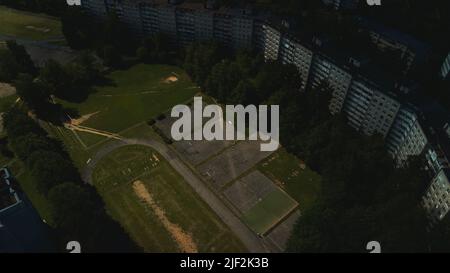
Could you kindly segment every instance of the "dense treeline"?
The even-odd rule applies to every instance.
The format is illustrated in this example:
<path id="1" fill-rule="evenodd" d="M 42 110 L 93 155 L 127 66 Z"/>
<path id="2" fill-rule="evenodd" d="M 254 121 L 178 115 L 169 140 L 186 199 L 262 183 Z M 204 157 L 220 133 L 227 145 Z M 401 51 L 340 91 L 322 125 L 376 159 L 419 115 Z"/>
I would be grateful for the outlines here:
<path id="1" fill-rule="evenodd" d="M 433 237 L 427 231 L 427 221 L 425 213 L 420 204 L 421 198 L 429 182 L 429 177 L 420 158 L 412 158 L 404 168 L 395 168 L 394 163 L 385 150 L 382 138 L 378 136 L 369 137 L 363 136 L 349 127 L 342 116 L 330 116 L 328 108 L 331 91 L 325 83 L 316 88 L 309 88 L 304 92 L 299 92 L 301 80 L 297 69 L 291 65 L 285 65 L 275 62 L 264 63 L 262 57 L 239 51 L 233 59 L 222 59 L 217 45 L 197 44 L 187 47 L 184 66 L 193 79 L 210 95 L 218 99 L 220 103 L 265 104 L 280 104 L 280 141 L 286 149 L 305 160 L 307 164 L 322 175 L 322 192 L 315 206 L 302 212 L 302 216 L 296 226 L 289 243 L 288 252 L 364 252 L 366 242 L 375 240 L 380 241 L 385 252 L 418 252 L 450 250 L 450 243 L 441 241 L 448 237 L 448 224 L 445 222 L 432 231 Z"/>
<path id="2" fill-rule="evenodd" d="M 128 252 L 140 250 L 130 239 L 122 229 L 119 224 L 112 220 L 105 210 L 103 202 L 94 189 L 83 182 L 75 166 L 60 142 L 50 137 L 29 114 L 34 114 L 37 118 L 58 123 L 70 109 L 64 109 L 53 101 L 53 96 L 67 100 L 78 101 L 82 100 L 87 96 L 92 84 L 102 79 L 101 73 L 97 63 L 91 53 L 82 51 L 76 59 L 65 65 L 52 61 L 48 61 L 41 70 L 37 69 L 23 46 L 18 45 L 13 41 L 8 41 L 6 49 L 0 52 L 6 56 L 10 56 L 6 59 L 0 59 L 0 78 L 14 85 L 22 102 L 8 109 L 2 116 L 4 128 L 7 134 L 7 139 L 2 139 L 1 148 L 3 153 L 14 155 L 23 162 L 25 168 L 29 171 L 33 184 L 42 196 L 46 197 L 50 204 L 54 230 L 61 250 L 65 249 L 65 244 L 69 241 L 75 240 L 81 242 L 84 252 Z"/>
<path id="3" fill-rule="evenodd" d="M 0 0 L 0 5 L 5 5 L 13 8 L 18 9 L 35 12 L 43 12 L 51 15 L 58 16 L 64 11 L 67 6 L 67 2 L 60 0 Z"/>
<path id="4" fill-rule="evenodd" d="M 25 50 L 24 46 L 18 44 L 14 41 L 6 41 L 6 48 L 0 48 L 0 82 L 4 82 L 11 83 L 16 79 L 20 73 L 27 73 L 32 75 L 36 75 L 37 70 L 29 55 Z"/>
<path id="5" fill-rule="evenodd" d="M 55 103 L 53 97 L 61 98 L 68 101 L 79 102 L 84 100 L 91 91 L 91 86 L 93 82 L 97 82 L 102 79 L 99 66 L 92 55 L 88 52 L 82 52 L 76 59 L 66 65 L 62 65 L 50 59 L 37 73 L 33 70 L 33 74 L 25 73 L 29 71 L 23 71 L 23 73 L 18 73 L 12 83 L 16 87 L 18 97 L 24 102 L 26 106 L 36 114 L 38 118 L 60 125 L 64 112 L 68 113 L 75 117 L 78 115 L 70 109 L 63 109 L 60 104 Z M 28 60 L 29 56 L 25 53 L 27 57 L 23 59 Z"/>
<path id="6" fill-rule="evenodd" d="M 65 244 L 69 241 L 75 240 L 80 242 L 84 252 L 126 252 L 139 250 L 127 236 L 118 223 L 112 220 L 104 209 L 104 204 L 93 188 L 83 183 L 77 169 L 73 164 L 69 156 L 58 141 L 48 136 L 42 128 L 19 107 L 13 107 L 3 115 L 5 129 L 9 137 L 11 149 L 24 164 L 29 171 L 33 182 L 38 191 L 49 200 L 53 221 L 52 226 L 55 230 L 60 248 L 65 250 Z"/>

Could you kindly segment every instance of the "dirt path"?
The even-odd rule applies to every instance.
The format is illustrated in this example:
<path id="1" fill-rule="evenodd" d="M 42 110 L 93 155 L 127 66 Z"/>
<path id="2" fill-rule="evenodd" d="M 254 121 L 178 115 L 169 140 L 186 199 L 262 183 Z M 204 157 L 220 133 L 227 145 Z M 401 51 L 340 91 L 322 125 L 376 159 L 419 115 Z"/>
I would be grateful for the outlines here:
<path id="1" fill-rule="evenodd" d="M 12 95 L 16 93 L 16 91 L 15 87 L 9 84 L 0 82 L 0 98 L 2 97 L 6 97 Z"/>
<path id="2" fill-rule="evenodd" d="M 157 205 L 152 196 L 148 191 L 144 184 L 140 181 L 135 181 L 133 184 L 133 189 L 137 196 L 145 202 L 150 207 L 168 232 L 178 245 L 181 251 L 185 253 L 197 253 L 198 251 L 197 246 L 194 241 L 191 235 L 187 233 L 178 225 L 173 223 L 167 218 L 163 209 Z"/>
<path id="3" fill-rule="evenodd" d="M 100 111 L 96 111 L 98 112 L 95 112 L 81 116 L 80 118 L 75 119 L 71 119 L 71 124 L 74 125 L 80 125 L 84 122 L 88 120 L 93 116 L 99 113 L 100 113 Z"/>
<path id="4" fill-rule="evenodd" d="M 67 124 L 65 124 L 65 127 L 68 129 L 76 131 L 85 132 L 90 133 L 115 139 L 120 140 L 122 139 L 122 137 L 116 134 L 100 130 L 79 125 Z"/>

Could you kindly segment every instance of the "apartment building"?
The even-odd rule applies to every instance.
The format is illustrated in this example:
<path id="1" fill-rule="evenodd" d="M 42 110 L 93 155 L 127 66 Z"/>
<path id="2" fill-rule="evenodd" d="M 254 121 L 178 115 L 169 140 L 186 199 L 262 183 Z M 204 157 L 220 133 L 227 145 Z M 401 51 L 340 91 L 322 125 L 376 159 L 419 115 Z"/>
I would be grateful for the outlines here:
<path id="1" fill-rule="evenodd" d="M 176 19 L 175 25 L 176 27 L 176 36 L 178 39 L 178 44 L 181 46 L 186 46 L 194 42 L 196 38 L 196 34 L 195 27 L 196 27 L 195 20 L 196 15 L 195 10 L 195 6 L 183 6 L 175 9 Z"/>
<path id="2" fill-rule="evenodd" d="M 347 94 L 343 108 L 343 110 L 348 118 L 349 124 L 357 130 L 361 131 L 367 135 L 379 134 L 386 137 L 395 118 L 400 107 L 400 103 L 389 95 L 379 86 L 365 77 L 359 75 L 352 80 L 352 81 Z"/>
<path id="3" fill-rule="evenodd" d="M 313 88 L 318 86 L 323 83 L 325 83 L 332 88 L 333 92 L 330 104 L 330 113 L 335 114 L 341 112 L 353 77 L 348 67 L 341 65 L 334 59 L 328 57 L 328 54 L 320 52 L 314 54 L 311 66 L 309 79 L 309 83 Z"/>
<path id="4" fill-rule="evenodd" d="M 231 9 L 229 12 L 233 18 L 231 26 L 231 30 L 232 48 L 235 49 L 251 49 L 253 45 L 253 34 L 254 20 L 252 16 L 252 10 L 248 8 L 244 8 L 242 9 Z"/>
<path id="5" fill-rule="evenodd" d="M 433 129 L 430 136 L 434 138 L 430 144 L 425 154 L 426 159 L 431 172 L 435 175 L 423 199 L 423 204 L 429 215 L 433 223 L 443 219 L 448 213 L 450 209 L 450 131 L 450 124 L 448 121 L 442 128 Z"/>
<path id="6" fill-rule="evenodd" d="M 371 40 L 379 49 L 383 51 L 390 50 L 399 52 L 402 60 L 406 66 L 404 72 L 407 73 L 411 69 L 414 64 L 423 62 L 428 59 L 430 52 L 430 47 L 426 44 L 407 34 L 366 19 L 360 19 L 360 25 L 369 32 Z"/>
<path id="7" fill-rule="evenodd" d="M 420 122 L 417 109 L 410 105 L 402 105 L 399 110 L 389 134 L 386 138 L 386 144 L 388 151 L 399 164 L 406 161 L 409 156 L 416 156 L 422 154 L 429 141 Z"/>
<path id="8" fill-rule="evenodd" d="M 262 27 L 262 39 L 263 45 L 262 45 L 264 57 L 267 60 L 278 60 L 281 38 L 281 32 L 277 29 L 268 24 L 263 24 Z"/>
<path id="9" fill-rule="evenodd" d="M 106 6 L 104 1 L 94 0 L 81 0 L 81 4 L 84 9 L 90 14 L 96 17 L 101 17 L 99 18 L 105 17 L 107 13 Z"/>
<path id="10" fill-rule="evenodd" d="M 33 253 L 54 251 L 53 245 L 50 241 L 46 228 L 38 214 L 31 204 L 23 194 L 17 190 L 13 184 L 13 179 L 11 174 L 7 168 L 0 168 L 0 253 L 4 253 L 29 252 Z"/>
<path id="11" fill-rule="evenodd" d="M 301 45 L 299 41 L 292 36 L 286 34 L 281 37 L 280 41 L 279 52 L 279 58 L 282 63 L 287 64 L 294 64 L 299 71 L 302 82 L 301 86 L 301 90 L 305 90 L 308 80 L 313 58 L 313 52 L 309 47 Z"/>
<path id="12" fill-rule="evenodd" d="M 423 199 L 423 205 L 427 212 L 433 224 L 434 224 L 443 219 L 447 215 L 450 208 L 450 168 L 440 170 L 438 174 L 434 177 Z"/>
<path id="13" fill-rule="evenodd" d="M 158 7 L 154 4 L 149 2 L 140 2 L 139 5 L 140 16 L 142 25 L 142 34 L 145 36 L 150 36 L 152 35 L 160 32 L 159 15 L 159 11 Z"/>
<path id="14" fill-rule="evenodd" d="M 213 39 L 214 29 L 214 14 L 213 10 L 207 9 L 198 9 L 197 11 L 196 9 L 195 22 L 195 40 L 198 41 L 208 41 Z"/>

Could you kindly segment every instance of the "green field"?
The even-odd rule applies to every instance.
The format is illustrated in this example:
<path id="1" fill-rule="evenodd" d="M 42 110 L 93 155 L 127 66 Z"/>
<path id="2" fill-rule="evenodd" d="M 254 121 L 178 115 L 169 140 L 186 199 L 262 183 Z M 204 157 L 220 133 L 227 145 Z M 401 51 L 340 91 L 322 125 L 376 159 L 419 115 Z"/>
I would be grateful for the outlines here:
<path id="1" fill-rule="evenodd" d="M 18 97 L 16 94 L 15 94 L 4 97 L 0 97 L 0 113 L 7 111 L 10 107 L 14 104 Z"/>
<path id="2" fill-rule="evenodd" d="M 281 187 L 293 198 L 298 202 L 301 210 L 308 208 L 313 205 L 320 193 L 321 187 L 321 179 L 320 175 L 314 172 L 302 163 L 298 158 L 291 154 L 287 153 L 285 149 L 281 149 L 258 165 L 258 169 L 264 173 L 274 181 L 275 181 L 277 185 Z"/>
<path id="3" fill-rule="evenodd" d="M 269 231 L 273 226 L 286 216 L 297 207 L 298 203 L 282 190 L 277 189 L 268 195 L 247 212 L 243 215 L 243 219 L 247 224 L 253 230 L 257 233 L 262 235 Z"/>
<path id="4" fill-rule="evenodd" d="M 43 40 L 62 37 L 60 21 L 56 18 L 41 14 L 38 14 L 20 11 L 1 6 L 0 7 L 0 35 L 4 35 L 13 36 L 19 39 Z"/>
<path id="5" fill-rule="evenodd" d="M 165 65 L 151 65 L 139 64 L 125 71 L 117 71 L 113 72 L 107 76 L 111 83 L 104 86 L 100 86 L 96 87 L 94 92 L 89 96 L 87 100 L 81 103 L 74 103 L 62 102 L 64 106 L 76 109 L 81 116 L 96 113 L 82 124 L 85 126 L 107 131 L 117 133 L 143 121 L 149 120 L 161 113 L 169 110 L 175 105 L 187 101 L 200 90 L 190 81 L 190 80 L 184 71 L 178 67 Z M 165 83 L 166 78 L 177 75 L 178 81 L 170 83 Z"/>
<path id="6" fill-rule="evenodd" d="M 180 251 L 180 244 L 175 240 L 172 232 L 166 228 L 157 216 L 156 210 L 143 200 L 133 189 L 134 182 L 140 181 L 152 196 L 158 207 L 162 210 L 169 221 L 180 228 L 193 239 L 197 247 L 198 252 L 238 252 L 245 251 L 244 247 L 228 228 L 200 198 L 175 170 L 158 154 L 154 150 L 142 146 L 135 145 L 119 148 L 111 153 L 101 160 L 94 171 L 93 178 L 95 186 L 102 197 L 110 214 L 123 225 L 125 229 L 136 242 L 144 248 L 146 252 L 175 252 Z"/>

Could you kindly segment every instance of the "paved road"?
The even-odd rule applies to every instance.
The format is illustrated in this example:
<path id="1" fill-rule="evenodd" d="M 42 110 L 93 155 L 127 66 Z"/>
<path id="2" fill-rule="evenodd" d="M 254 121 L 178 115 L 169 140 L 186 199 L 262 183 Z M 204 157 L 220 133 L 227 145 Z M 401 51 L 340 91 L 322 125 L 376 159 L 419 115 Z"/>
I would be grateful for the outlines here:
<path id="1" fill-rule="evenodd" d="M 55 44 L 52 44 L 52 42 L 64 41 L 64 37 L 58 37 L 52 38 L 45 40 L 34 40 L 18 38 L 11 36 L 0 34 L 0 41 L 11 40 L 16 40 L 17 43 L 23 45 L 26 49 L 28 53 L 31 57 L 36 66 L 42 67 L 50 58 L 62 64 L 66 64 L 72 60 L 76 57 L 77 53 L 68 47 Z"/>
<path id="2" fill-rule="evenodd" d="M 250 252 L 255 253 L 259 253 L 270 252 L 269 248 L 263 243 L 263 240 L 256 235 L 227 207 L 223 203 L 178 157 L 173 151 L 169 149 L 166 145 L 150 139 L 125 139 L 112 142 L 106 145 L 94 155 L 82 172 L 83 181 L 92 184 L 92 174 L 96 165 L 103 157 L 119 147 L 136 144 L 151 147 L 161 154 L 170 164 L 191 186 L 201 197 L 229 227 L 241 240 Z"/>
<path id="3" fill-rule="evenodd" d="M 39 46 L 51 49 L 52 49 L 64 50 L 72 52 L 71 51 L 68 47 L 59 46 L 61 45 L 52 44 L 52 42 L 56 42 L 65 41 L 65 39 L 63 36 L 53 37 L 48 39 L 42 40 L 35 40 L 31 39 L 19 38 L 15 36 L 0 34 L 0 41 L 15 40 L 18 44 L 25 45 L 32 45 Z"/>

